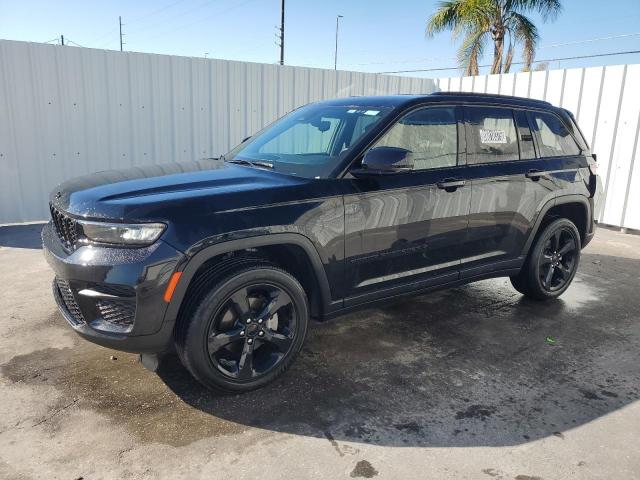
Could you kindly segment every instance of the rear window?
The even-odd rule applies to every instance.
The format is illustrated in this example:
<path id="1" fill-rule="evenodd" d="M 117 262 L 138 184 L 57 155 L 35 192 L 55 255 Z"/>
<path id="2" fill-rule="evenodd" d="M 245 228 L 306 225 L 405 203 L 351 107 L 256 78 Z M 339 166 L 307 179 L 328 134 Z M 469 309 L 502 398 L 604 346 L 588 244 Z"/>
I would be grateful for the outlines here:
<path id="1" fill-rule="evenodd" d="M 537 130 L 540 146 L 540 157 L 550 157 L 576 155 L 580 154 L 580 149 L 572 136 L 561 120 L 554 114 L 542 112 L 531 112 L 534 124 L 533 128 Z"/>

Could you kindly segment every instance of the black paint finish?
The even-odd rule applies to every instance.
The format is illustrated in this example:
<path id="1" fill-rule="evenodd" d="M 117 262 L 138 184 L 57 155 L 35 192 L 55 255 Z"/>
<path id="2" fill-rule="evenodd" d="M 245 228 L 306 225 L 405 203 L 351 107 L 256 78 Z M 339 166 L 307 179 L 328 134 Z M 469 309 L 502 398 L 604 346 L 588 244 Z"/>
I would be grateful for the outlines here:
<path id="1" fill-rule="evenodd" d="M 44 254 L 59 278 L 67 279 L 77 292 L 87 284 L 118 285 L 132 288 L 137 296 L 135 325 L 130 334 L 115 334 L 94 329 L 89 325 L 73 326 L 82 335 L 100 344 L 131 351 L 159 352 L 171 346 L 173 325 L 193 274 L 208 259 L 225 252 L 278 244 L 302 247 L 313 268 L 321 298 L 321 316 L 330 317 L 390 297 L 517 272 L 544 213 L 557 204 L 574 204 L 585 211 L 584 243 L 593 235 L 593 179 L 588 166 L 595 161 L 570 114 L 545 102 L 501 96 L 440 93 L 424 96 L 355 97 L 329 101 L 329 105 L 348 105 L 363 108 L 390 107 L 392 111 L 346 151 L 339 166 L 322 178 L 303 178 L 266 169 L 209 160 L 180 164 L 154 165 L 126 170 L 101 172 L 68 181 L 51 192 L 50 203 L 73 218 L 122 222 L 161 222 L 168 225 L 160 240 L 148 248 L 81 246 L 67 254 L 49 224 L 43 231 Z M 469 164 L 467 157 L 468 128 L 462 113 L 466 105 L 514 108 L 521 128 L 528 111 L 545 110 L 560 117 L 583 151 L 574 157 L 532 158 L 486 164 Z M 454 106 L 459 113 L 457 165 L 438 169 L 371 175 L 351 175 L 370 146 L 401 117 L 414 109 L 433 105 Z M 172 272 L 184 271 L 170 305 L 161 300 Z M 85 315 L 97 315 L 90 299 L 82 297 L 79 303 Z M 529 138 L 523 130 L 522 142 L 540 142 L 537 132 Z"/>

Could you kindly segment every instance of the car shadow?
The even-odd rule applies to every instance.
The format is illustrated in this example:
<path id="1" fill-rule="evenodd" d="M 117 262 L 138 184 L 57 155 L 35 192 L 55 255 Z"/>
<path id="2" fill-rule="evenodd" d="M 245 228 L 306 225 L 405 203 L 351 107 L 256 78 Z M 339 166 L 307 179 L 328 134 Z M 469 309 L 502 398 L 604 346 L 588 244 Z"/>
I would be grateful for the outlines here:
<path id="1" fill-rule="evenodd" d="M 585 253 L 577 280 L 561 299 L 544 303 L 526 300 L 511 288 L 508 279 L 489 280 L 450 290 L 405 299 L 383 308 L 367 310 L 327 322 L 314 324 L 301 354 L 288 373 L 263 389 L 241 395 L 224 396 L 213 394 L 194 382 L 175 356 L 165 359 L 158 374 L 167 386 L 189 405 L 205 413 L 243 425 L 292 434 L 326 437 L 340 451 L 340 440 L 394 446 L 491 446 L 512 445 L 555 435 L 562 440 L 565 431 L 592 421 L 640 398 L 640 325 L 636 320 L 640 305 L 636 287 L 640 261 Z"/>
<path id="2" fill-rule="evenodd" d="M 31 249 L 41 249 L 42 247 L 41 233 L 42 229 L 46 223 L 37 223 L 35 224 L 27 224 L 0 226 L 0 247 L 5 247 Z"/>

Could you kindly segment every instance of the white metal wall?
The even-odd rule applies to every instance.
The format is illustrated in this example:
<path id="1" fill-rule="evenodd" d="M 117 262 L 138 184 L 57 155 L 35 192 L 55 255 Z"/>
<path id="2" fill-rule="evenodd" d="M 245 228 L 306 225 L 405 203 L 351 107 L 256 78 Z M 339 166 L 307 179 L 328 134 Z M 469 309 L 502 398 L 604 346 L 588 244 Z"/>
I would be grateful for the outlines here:
<path id="1" fill-rule="evenodd" d="M 605 187 L 604 200 L 599 220 L 606 224 L 640 230 L 640 166 L 638 142 L 640 131 L 640 64 L 555 70 L 527 73 L 516 73 L 470 77 L 449 77 L 435 80 L 439 90 L 448 91 L 462 91 L 506 94 L 545 100 L 555 105 L 564 107 L 573 112 L 593 152 L 597 154 L 600 174 Z"/>
<path id="2" fill-rule="evenodd" d="M 638 140 L 640 129 L 640 64 L 484 76 L 425 79 L 219 60 L 97 50 L 0 40 L 0 223 L 46 219 L 48 192 L 59 182 L 78 175 L 106 169 L 215 156 L 225 152 L 244 138 L 297 106 L 320 99 L 354 95 L 401 93 L 428 93 L 435 90 L 488 92 L 544 99 L 573 111 L 598 160 L 606 191 L 600 222 L 640 230 L 640 168 Z"/>
<path id="3" fill-rule="evenodd" d="M 48 215 L 47 199 L 49 191 L 59 182 L 78 175 L 106 169 L 216 156 L 227 151 L 245 137 L 298 106 L 316 100 L 354 95 L 401 93 L 428 93 L 434 90 L 434 80 L 424 79 L 219 60 L 109 51 L 29 43 L 3 40 L 0 44 L 0 223 L 46 219 Z"/>

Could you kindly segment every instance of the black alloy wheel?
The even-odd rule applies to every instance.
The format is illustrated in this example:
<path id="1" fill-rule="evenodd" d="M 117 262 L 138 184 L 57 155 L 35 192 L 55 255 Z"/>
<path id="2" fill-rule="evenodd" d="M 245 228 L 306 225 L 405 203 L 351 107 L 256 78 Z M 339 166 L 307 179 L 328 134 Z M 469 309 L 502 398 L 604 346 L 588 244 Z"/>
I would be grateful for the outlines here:
<path id="1" fill-rule="evenodd" d="M 573 222 L 566 218 L 559 218 L 546 225 L 537 236 L 519 273 L 509 278 L 514 288 L 527 297 L 538 300 L 548 300 L 560 296 L 570 285 L 578 268 L 581 251 L 581 238 L 577 228 Z"/>
<path id="2" fill-rule="evenodd" d="M 189 305 L 181 315 L 176 332 L 176 347 L 182 363 L 198 381 L 211 390 L 223 393 L 242 393 L 264 386 L 286 371 L 301 349 L 305 339 L 310 317 L 309 304 L 305 290 L 294 276 L 273 264 L 261 259 L 245 258 L 235 259 L 231 258 L 203 276 L 189 299 Z"/>
<path id="3" fill-rule="evenodd" d="M 577 244 L 574 238 L 574 233 L 566 227 L 556 229 L 548 239 L 545 244 L 542 254 L 539 259 L 539 272 L 541 284 L 547 291 L 552 292 L 562 289 L 573 277 L 577 266 L 576 255 L 578 248 Z"/>
<path id="4" fill-rule="evenodd" d="M 271 284 L 258 283 L 241 287 L 227 297 L 214 316 L 207 339 L 207 351 L 213 364 L 220 372 L 229 377 L 240 381 L 249 380 L 268 373 L 278 366 L 289 352 L 293 344 L 297 328 L 297 315 L 291 297 L 282 287 Z"/>

